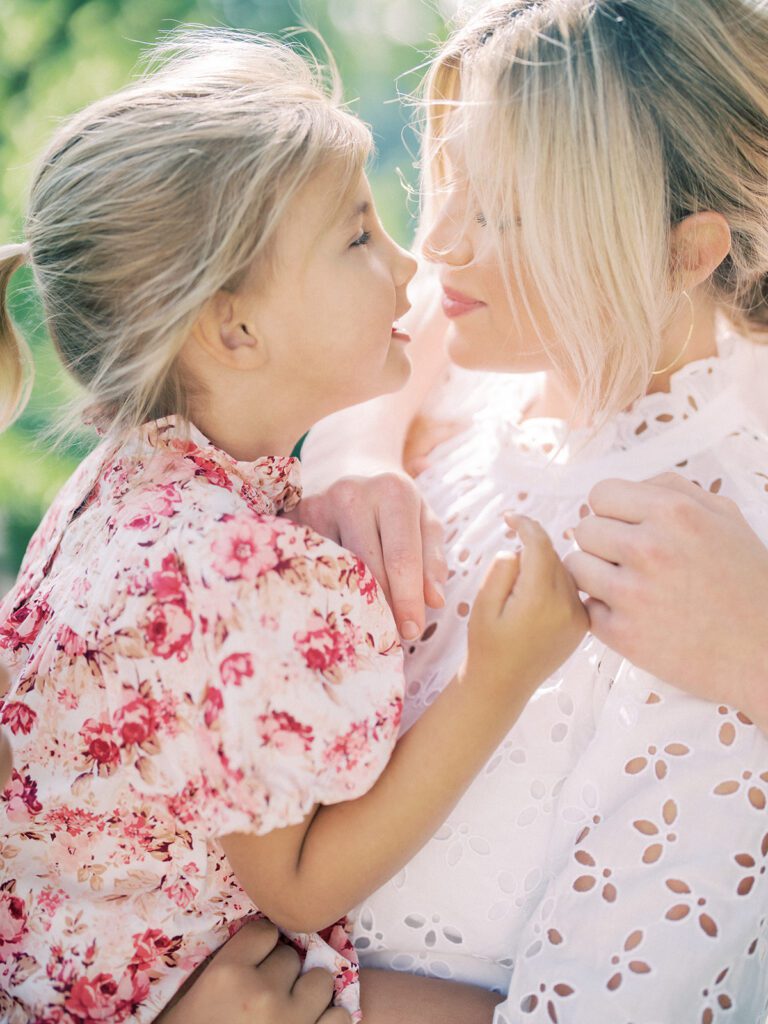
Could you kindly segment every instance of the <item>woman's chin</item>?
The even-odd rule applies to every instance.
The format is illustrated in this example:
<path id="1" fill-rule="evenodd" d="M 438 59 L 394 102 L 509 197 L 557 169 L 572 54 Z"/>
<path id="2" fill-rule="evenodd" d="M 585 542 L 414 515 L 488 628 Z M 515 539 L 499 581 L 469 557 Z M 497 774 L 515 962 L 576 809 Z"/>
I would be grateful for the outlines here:
<path id="1" fill-rule="evenodd" d="M 449 331 L 446 341 L 446 351 L 452 363 L 462 369 L 502 373 L 531 373 L 552 368 L 544 353 L 518 353 L 508 339 L 500 339 L 489 336 L 475 339 L 463 334 L 454 326 Z"/>
<path id="2" fill-rule="evenodd" d="M 487 339 L 477 340 L 463 336 L 454 328 L 450 330 L 447 338 L 446 351 L 452 363 L 461 368 L 469 370 L 504 372 L 514 372 L 514 366 L 499 365 L 499 350 L 494 351 L 489 345 Z"/>

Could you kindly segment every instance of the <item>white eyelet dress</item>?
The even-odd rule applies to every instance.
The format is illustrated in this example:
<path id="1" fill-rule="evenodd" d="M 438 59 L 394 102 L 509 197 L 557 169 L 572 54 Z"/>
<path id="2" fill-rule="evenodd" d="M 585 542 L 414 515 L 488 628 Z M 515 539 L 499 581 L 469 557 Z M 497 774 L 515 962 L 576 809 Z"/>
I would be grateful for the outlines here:
<path id="1" fill-rule="evenodd" d="M 496 1013 L 495 1024 L 542 1021 L 575 1024 L 763 1022 L 768 994 L 768 740 L 741 712 L 688 696 L 637 668 L 589 636 L 568 661 L 538 689 L 521 717 L 443 826 L 406 868 L 363 903 L 354 913 L 354 941 L 363 965 L 467 981 L 509 994 Z M 405 730 L 410 726 L 454 675 L 465 654 L 467 620 L 475 593 L 494 553 L 511 545 L 501 513 L 510 508 L 540 520 L 563 555 L 573 545 L 564 535 L 587 511 L 586 496 L 595 482 L 611 476 L 640 480 L 670 469 L 736 501 L 757 532 L 768 542 L 768 439 L 742 386 L 754 353 L 752 343 L 721 331 L 720 356 L 691 363 L 673 377 L 672 392 L 647 395 L 588 441 L 581 430 L 568 437 L 559 421 L 521 419 L 526 387 L 518 378 L 461 373 L 457 392 L 446 391 L 447 412 L 454 416 L 470 405 L 481 410 L 466 433 L 440 446 L 419 481 L 425 496 L 446 525 L 450 574 L 445 609 L 430 613 L 425 634 L 408 652 Z"/>

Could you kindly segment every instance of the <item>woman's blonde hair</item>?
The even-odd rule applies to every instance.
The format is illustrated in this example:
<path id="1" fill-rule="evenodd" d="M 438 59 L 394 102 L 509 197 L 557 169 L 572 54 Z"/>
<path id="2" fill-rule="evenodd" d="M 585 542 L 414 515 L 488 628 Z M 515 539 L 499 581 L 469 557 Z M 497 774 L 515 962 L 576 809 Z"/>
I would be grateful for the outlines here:
<path id="1" fill-rule="evenodd" d="M 506 0 L 482 6 L 446 43 L 428 74 L 425 161 L 427 218 L 445 183 L 445 141 L 454 134 L 462 146 L 472 190 L 495 235 L 500 255 L 524 292 L 522 269 L 542 296 L 559 343 L 550 353 L 561 371 L 581 386 L 581 411 L 601 419 L 625 407 L 645 392 L 660 354 L 664 330 L 684 299 L 671 248 L 670 228 L 688 214 L 711 209 L 725 216 L 732 233 L 732 250 L 708 282 L 714 299 L 739 327 L 762 339 L 768 331 L 768 12 L 764 0 Z"/>
<path id="2" fill-rule="evenodd" d="M 177 357 L 204 304 L 220 289 L 237 290 L 252 272 L 268 274 L 277 226 L 296 191 L 323 165 L 336 161 L 340 186 L 328 204 L 333 205 L 354 186 L 369 154 L 371 138 L 368 128 L 341 107 L 338 76 L 286 44 L 247 32 L 187 26 L 168 33 L 148 52 L 141 75 L 126 88 L 85 108 L 58 128 L 33 177 L 25 225 L 26 243 L 0 248 L 0 425 L 5 426 L 23 408 L 29 380 L 27 348 L 6 311 L 6 288 L 12 272 L 26 260 L 30 263 L 52 338 L 63 362 L 86 391 L 81 410 L 103 431 L 121 433 L 149 419 L 174 413 L 187 417 L 192 382 L 181 380 Z"/>

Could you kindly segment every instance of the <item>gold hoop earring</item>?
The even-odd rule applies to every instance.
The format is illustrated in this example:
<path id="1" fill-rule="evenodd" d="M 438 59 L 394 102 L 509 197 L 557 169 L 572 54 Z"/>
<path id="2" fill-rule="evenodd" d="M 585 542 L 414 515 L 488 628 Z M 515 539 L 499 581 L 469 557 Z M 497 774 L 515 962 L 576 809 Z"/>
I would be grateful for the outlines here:
<path id="1" fill-rule="evenodd" d="M 691 311 L 691 321 L 690 326 L 686 340 L 682 348 L 674 360 L 665 367 L 651 372 L 651 376 L 660 375 L 666 373 L 679 361 L 686 351 L 690 343 L 692 337 L 695 321 L 695 310 L 692 299 L 687 291 L 682 292 L 688 301 Z"/>

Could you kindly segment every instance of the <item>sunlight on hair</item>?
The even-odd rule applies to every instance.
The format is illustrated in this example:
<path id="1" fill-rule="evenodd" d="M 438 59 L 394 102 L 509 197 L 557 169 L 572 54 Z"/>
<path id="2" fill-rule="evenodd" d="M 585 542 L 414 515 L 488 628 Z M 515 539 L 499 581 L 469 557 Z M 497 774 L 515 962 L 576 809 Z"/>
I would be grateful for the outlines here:
<path id="1" fill-rule="evenodd" d="M 582 413 L 600 422 L 644 394 L 661 349 L 664 330 L 685 301 L 670 250 L 670 228 L 685 215 L 709 209 L 722 213 L 731 227 L 734 247 L 710 280 L 711 293 L 723 311 L 758 341 L 768 335 L 768 152 L 764 144 L 768 133 L 768 9 L 742 0 L 685 0 L 671 6 L 664 0 L 504 0 L 473 11 L 437 55 L 425 83 L 424 220 L 428 222 L 446 181 L 446 146 L 460 144 L 473 194 L 496 236 L 497 250 L 525 303 L 524 276 L 542 296 L 559 342 L 548 347 L 558 371 L 579 385 Z"/>
<path id="2" fill-rule="evenodd" d="M 235 290 L 253 272 L 268 274 L 276 232 L 291 199 L 314 172 L 334 161 L 339 167 L 337 202 L 356 184 L 372 147 L 369 129 L 342 107 L 339 76 L 303 50 L 257 34 L 191 25 L 168 31 L 145 55 L 136 81 L 74 115 L 58 127 L 33 176 L 25 226 L 30 262 L 51 337 L 66 367 L 82 387 L 82 396 L 55 431 L 60 439 L 85 417 L 103 433 L 119 435 L 145 421 L 173 413 L 187 417 L 190 397 L 202 383 L 181 379 L 176 360 L 204 304 L 220 289 Z M 8 380 L 20 382 L 22 351 L 4 306 L 0 350 L 20 371 Z M 20 384 L 14 384 L 5 406 L 6 423 L 24 407 Z M 0 261 L 4 285 L 17 264 Z"/>

